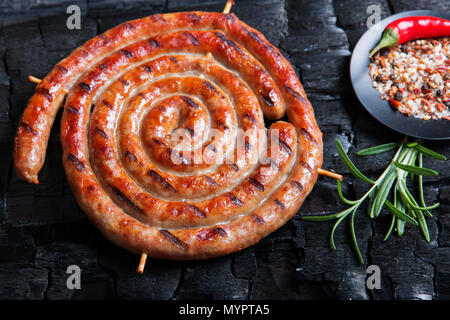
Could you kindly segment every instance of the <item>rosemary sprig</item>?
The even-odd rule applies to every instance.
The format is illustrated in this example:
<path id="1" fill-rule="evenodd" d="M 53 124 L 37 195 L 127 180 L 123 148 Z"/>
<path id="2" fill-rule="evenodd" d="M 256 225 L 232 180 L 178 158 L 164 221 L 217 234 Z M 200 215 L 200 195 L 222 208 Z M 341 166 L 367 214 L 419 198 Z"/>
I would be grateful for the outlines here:
<path id="1" fill-rule="evenodd" d="M 403 235 L 406 223 L 415 226 L 419 226 L 425 239 L 429 242 L 430 238 L 425 215 L 432 217 L 431 210 L 439 206 L 439 202 L 430 206 L 425 205 L 423 190 L 423 176 L 435 176 L 439 174 L 434 170 L 423 167 L 423 155 L 431 157 L 444 162 L 446 157 L 423 146 L 418 141 L 409 143 L 405 137 L 402 142 L 385 144 L 358 151 L 356 155 L 363 156 L 380 154 L 397 148 L 396 153 L 389 164 L 376 181 L 372 180 L 361 173 L 346 154 L 340 141 L 336 138 L 335 143 L 338 154 L 345 165 L 355 177 L 371 185 L 368 191 L 358 200 L 349 200 L 343 195 L 341 181 L 337 179 L 337 190 L 342 201 L 350 207 L 338 213 L 320 216 L 304 216 L 303 220 L 315 221 L 336 220 L 330 234 L 330 246 L 335 250 L 334 235 L 337 228 L 346 217 L 350 215 L 350 228 L 353 244 L 359 261 L 362 265 L 364 261 L 359 248 L 356 236 L 354 221 L 357 210 L 365 200 L 369 198 L 368 213 L 371 219 L 376 219 L 384 207 L 392 216 L 391 223 L 384 240 L 388 239 L 392 231 L 396 230 L 399 236 Z M 419 201 L 416 201 L 407 186 L 407 179 L 408 173 L 413 181 L 417 176 L 417 185 L 419 193 Z M 392 203 L 388 199 L 390 194 L 392 194 Z"/>

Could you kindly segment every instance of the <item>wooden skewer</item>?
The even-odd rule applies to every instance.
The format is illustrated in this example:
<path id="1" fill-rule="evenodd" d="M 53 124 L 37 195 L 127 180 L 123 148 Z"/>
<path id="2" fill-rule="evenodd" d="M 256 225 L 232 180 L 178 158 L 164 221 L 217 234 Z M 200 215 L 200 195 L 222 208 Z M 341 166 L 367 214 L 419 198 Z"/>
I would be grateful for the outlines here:
<path id="1" fill-rule="evenodd" d="M 230 13 L 231 9 L 231 8 L 234 4 L 234 1 L 232 0 L 227 0 L 227 2 L 222 13 L 225 14 L 226 14 Z"/>
<path id="2" fill-rule="evenodd" d="M 29 81 L 34 83 L 39 84 L 42 80 L 31 75 L 29 75 L 28 78 Z"/>
<path id="3" fill-rule="evenodd" d="M 146 253 L 142 253 L 140 260 L 139 267 L 138 265 L 137 273 L 142 274 L 143 274 L 146 263 L 147 258 L 147 254 Z"/>
<path id="4" fill-rule="evenodd" d="M 234 4 L 234 1 L 232 0 L 227 0 L 226 4 L 223 11 L 222 12 L 223 14 L 227 14 L 230 13 L 231 9 L 231 8 Z M 206 57 L 211 58 L 212 56 L 211 52 L 207 52 Z"/>
<path id="5" fill-rule="evenodd" d="M 319 174 L 330 177 L 336 179 L 340 180 L 341 181 L 343 180 L 343 176 L 339 174 L 326 170 L 319 168 L 318 171 Z"/>

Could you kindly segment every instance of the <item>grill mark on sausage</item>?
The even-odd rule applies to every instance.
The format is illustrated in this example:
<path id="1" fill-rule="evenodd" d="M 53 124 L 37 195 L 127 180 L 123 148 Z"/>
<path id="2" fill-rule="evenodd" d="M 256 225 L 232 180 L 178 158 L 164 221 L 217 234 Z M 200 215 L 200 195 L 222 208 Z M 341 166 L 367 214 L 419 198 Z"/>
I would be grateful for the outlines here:
<path id="1" fill-rule="evenodd" d="M 173 63 L 178 64 L 179 61 L 175 58 L 175 57 L 171 56 L 169 58 Z"/>
<path id="2" fill-rule="evenodd" d="M 108 109 L 112 110 L 113 108 L 113 106 L 108 101 L 104 100 L 102 102 Z"/>
<path id="3" fill-rule="evenodd" d="M 79 115 L 80 113 L 78 109 L 72 106 L 68 106 L 67 109 L 68 111 L 76 115 Z"/>
<path id="4" fill-rule="evenodd" d="M 227 237 L 227 235 L 226 231 L 222 228 L 218 227 L 216 227 L 212 229 L 214 232 L 222 237 L 225 237 L 223 238 Z"/>
<path id="5" fill-rule="evenodd" d="M 83 82 L 82 81 L 79 85 L 79 88 L 82 90 L 88 92 L 86 93 L 90 93 L 91 89 L 91 87 L 87 84 Z"/>
<path id="6" fill-rule="evenodd" d="M 216 92 L 217 92 L 216 88 L 207 81 L 204 81 L 205 84 L 211 91 Z"/>
<path id="7" fill-rule="evenodd" d="M 64 74 L 66 74 L 68 71 L 66 68 L 60 65 L 56 65 L 56 67 L 58 70 Z"/>
<path id="8" fill-rule="evenodd" d="M 161 44 L 160 46 L 159 40 L 158 42 L 156 39 L 149 39 L 148 41 L 151 46 L 155 48 L 160 48 Z"/>
<path id="9" fill-rule="evenodd" d="M 245 118 L 249 119 L 255 126 L 258 124 L 256 119 L 252 116 L 247 113 L 246 115 L 245 113 Z"/>
<path id="10" fill-rule="evenodd" d="M 125 157 L 130 160 L 133 161 L 137 161 L 137 159 L 135 155 L 129 151 L 126 151 L 125 153 Z"/>
<path id="11" fill-rule="evenodd" d="M 121 49 L 120 52 L 121 54 L 128 58 L 132 58 L 133 56 L 133 55 L 130 51 L 123 49 Z"/>
<path id="12" fill-rule="evenodd" d="M 315 144 L 317 144 L 317 142 L 313 137 L 309 131 L 308 131 L 304 128 L 302 128 L 301 131 L 304 136 L 309 140 L 313 142 Z"/>
<path id="13" fill-rule="evenodd" d="M 143 66 L 143 67 L 146 72 L 151 73 L 153 72 L 153 70 L 150 66 L 146 65 Z"/>
<path id="14" fill-rule="evenodd" d="M 200 107 L 199 105 L 190 98 L 186 96 L 182 96 L 182 98 L 188 105 L 194 109 L 199 109 Z"/>
<path id="15" fill-rule="evenodd" d="M 165 147 L 166 145 L 164 142 L 156 138 L 153 138 L 152 141 L 153 142 L 157 144 L 158 146 Z"/>
<path id="16" fill-rule="evenodd" d="M 46 97 L 50 102 L 53 101 L 53 96 L 50 94 L 49 89 L 42 87 L 36 87 L 35 92 L 36 93 Z"/>
<path id="17" fill-rule="evenodd" d="M 97 36 L 106 42 L 106 43 L 110 41 L 110 40 L 106 35 L 102 34 L 101 34 Z"/>
<path id="18" fill-rule="evenodd" d="M 219 32 L 215 32 L 215 35 L 223 41 L 226 42 L 228 40 L 223 34 Z"/>
<path id="19" fill-rule="evenodd" d="M 107 68 L 106 64 L 102 63 L 100 65 L 99 63 L 99 67 L 101 70 L 105 70 Z"/>
<path id="20" fill-rule="evenodd" d="M 156 14 L 149 17 L 151 18 L 151 19 L 156 22 L 164 22 L 167 20 L 160 14 Z"/>
<path id="21" fill-rule="evenodd" d="M 216 237 L 218 235 L 224 238 L 228 235 L 227 234 L 225 230 L 221 228 L 217 227 L 210 229 L 204 229 L 197 233 L 196 235 L 196 239 L 200 241 L 204 241 L 209 240 Z"/>
<path id="22" fill-rule="evenodd" d="M 302 96 L 290 87 L 286 85 L 285 86 L 285 87 L 289 93 L 290 93 L 298 100 L 304 104 L 309 105 L 307 102 L 307 100 Z"/>
<path id="23" fill-rule="evenodd" d="M 246 57 L 246 56 L 239 46 L 236 43 L 229 39 L 221 33 L 219 32 L 215 32 L 215 35 L 229 46 L 233 48 L 241 54 Z"/>
<path id="24" fill-rule="evenodd" d="M 228 195 L 232 202 L 239 207 L 242 207 L 244 204 L 239 198 L 234 195 L 230 193 L 228 193 Z"/>
<path id="25" fill-rule="evenodd" d="M 225 14 L 226 19 L 230 21 L 235 21 L 234 17 L 232 13 L 227 13 L 229 14 Z"/>
<path id="26" fill-rule="evenodd" d="M 204 177 L 206 181 L 207 180 L 210 184 L 215 185 L 218 183 L 210 177 L 205 175 Z"/>
<path id="27" fill-rule="evenodd" d="M 254 220 L 255 221 L 259 224 L 263 224 L 266 222 L 263 219 L 263 218 L 256 214 L 252 214 L 252 217 Z"/>
<path id="28" fill-rule="evenodd" d="M 85 57 L 89 56 L 89 52 L 84 49 L 80 51 L 81 56 L 84 58 L 87 58 Z"/>
<path id="29" fill-rule="evenodd" d="M 303 191 L 303 186 L 300 182 L 293 180 L 289 181 L 301 192 Z"/>
<path id="30" fill-rule="evenodd" d="M 194 138 L 195 133 L 193 129 L 188 127 L 186 127 L 185 130 L 187 130 L 192 138 L 193 136 Z"/>
<path id="31" fill-rule="evenodd" d="M 198 40 L 194 35 L 189 32 L 185 32 L 185 34 L 194 45 L 197 46 L 199 45 L 199 41 Z"/>
<path id="32" fill-rule="evenodd" d="M 188 16 L 191 20 L 191 23 L 196 23 L 201 22 L 201 18 L 197 15 L 193 13 L 189 13 L 191 14 L 188 14 Z"/>
<path id="33" fill-rule="evenodd" d="M 122 24 L 124 28 L 125 27 L 126 29 L 130 29 L 131 30 L 135 28 L 134 25 L 128 22 L 126 22 Z"/>
<path id="34" fill-rule="evenodd" d="M 85 166 L 85 164 L 81 161 L 74 155 L 72 153 L 68 153 L 67 158 L 69 161 L 73 162 L 77 170 L 81 172 L 84 170 Z"/>
<path id="35" fill-rule="evenodd" d="M 197 207 L 194 205 L 189 204 L 188 207 L 196 213 L 196 215 L 202 218 L 206 218 L 206 214 Z"/>
<path id="36" fill-rule="evenodd" d="M 166 108 L 163 106 L 159 105 L 158 108 L 158 109 L 161 113 L 165 113 L 166 112 Z M 142 98 L 144 98 L 143 96 Z"/>
<path id="37" fill-rule="evenodd" d="M 209 89 L 216 94 L 222 98 L 224 98 L 223 94 L 219 91 L 218 92 L 217 88 L 208 81 L 204 81 L 204 83 L 208 89 Z"/>
<path id="38" fill-rule="evenodd" d="M 229 129 L 229 127 L 224 124 L 221 120 L 217 120 L 216 122 L 217 126 L 221 128 L 225 131 L 228 131 Z"/>
<path id="39" fill-rule="evenodd" d="M 155 171 L 154 170 L 150 170 L 146 173 L 162 185 L 163 187 L 172 192 L 176 192 L 175 188 L 171 185 L 162 177 Z"/>
<path id="40" fill-rule="evenodd" d="M 283 149 L 287 152 L 290 157 L 291 155 L 292 157 L 293 153 L 290 147 L 283 141 L 279 139 L 278 140 L 279 145 L 283 148 L 281 149 Z"/>
<path id="41" fill-rule="evenodd" d="M 122 191 L 115 187 L 111 185 L 110 186 L 113 192 L 119 200 L 127 205 L 132 208 L 136 210 L 141 211 L 139 207 L 135 204 L 127 197 L 124 195 Z"/>
<path id="42" fill-rule="evenodd" d="M 313 170 L 309 164 L 303 161 L 301 161 L 301 165 L 305 168 L 312 174 L 313 172 Z"/>
<path id="43" fill-rule="evenodd" d="M 276 203 L 279 207 L 280 205 L 280 208 L 284 210 L 285 208 L 284 204 L 279 200 L 277 199 L 273 201 Z"/>
<path id="44" fill-rule="evenodd" d="M 260 95 L 266 104 L 267 105 L 271 107 L 275 106 L 274 105 L 274 104 L 272 100 L 269 96 L 262 94 L 260 94 Z"/>
<path id="45" fill-rule="evenodd" d="M 250 32 L 247 28 L 243 27 L 243 29 L 247 32 L 249 36 L 258 42 L 264 44 L 264 43 L 260 37 L 255 33 L 251 31 Z"/>
<path id="46" fill-rule="evenodd" d="M 95 132 L 99 134 L 101 136 L 106 140 L 108 140 L 108 136 L 103 130 L 98 127 L 95 127 Z"/>
<path id="47" fill-rule="evenodd" d="M 248 181 L 253 185 L 260 191 L 262 192 L 266 189 L 264 187 L 257 179 L 253 178 L 249 178 Z"/>
<path id="48" fill-rule="evenodd" d="M 208 81 L 204 81 L 204 85 L 205 84 L 207 88 L 216 93 L 219 93 L 215 87 Z"/>
<path id="49" fill-rule="evenodd" d="M 235 164 L 230 164 L 230 165 L 234 171 L 238 171 L 239 169 L 239 167 Z"/>
<path id="50" fill-rule="evenodd" d="M 244 144 L 245 150 L 248 151 L 252 149 L 252 147 L 248 141 L 246 140 Z"/>
<path id="51" fill-rule="evenodd" d="M 36 131 L 29 125 L 27 123 L 22 121 L 20 124 L 20 126 L 24 128 L 27 132 L 33 135 L 37 135 L 39 133 Z"/>
<path id="52" fill-rule="evenodd" d="M 271 45 L 262 40 L 259 36 L 259 35 L 254 32 L 250 31 L 246 28 L 243 26 L 241 27 L 247 32 L 250 37 L 256 41 L 261 45 L 262 45 L 273 53 L 279 57 L 280 55 Z"/>
<path id="53" fill-rule="evenodd" d="M 167 230 L 159 230 L 160 234 L 170 242 L 182 250 L 186 250 L 188 247 L 188 245 L 175 236 Z"/>
<path id="54" fill-rule="evenodd" d="M 160 146 L 165 146 L 165 144 L 160 140 L 156 138 L 153 138 L 152 141 Z"/>
<path id="55" fill-rule="evenodd" d="M 124 79 L 119 79 L 119 80 L 125 87 L 129 85 L 129 81 L 128 81 Z"/>

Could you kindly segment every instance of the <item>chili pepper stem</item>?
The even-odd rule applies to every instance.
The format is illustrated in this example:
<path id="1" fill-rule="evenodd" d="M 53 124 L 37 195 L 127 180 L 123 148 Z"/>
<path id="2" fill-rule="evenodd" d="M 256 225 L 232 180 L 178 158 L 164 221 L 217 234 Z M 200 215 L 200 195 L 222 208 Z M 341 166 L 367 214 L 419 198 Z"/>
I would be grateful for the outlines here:
<path id="1" fill-rule="evenodd" d="M 375 48 L 370 51 L 369 58 L 370 58 L 377 52 L 381 49 L 384 48 L 393 46 L 397 44 L 398 44 L 399 36 L 397 32 L 393 29 L 388 28 L 383 32 L 382 37 L 380 41 Z"/>

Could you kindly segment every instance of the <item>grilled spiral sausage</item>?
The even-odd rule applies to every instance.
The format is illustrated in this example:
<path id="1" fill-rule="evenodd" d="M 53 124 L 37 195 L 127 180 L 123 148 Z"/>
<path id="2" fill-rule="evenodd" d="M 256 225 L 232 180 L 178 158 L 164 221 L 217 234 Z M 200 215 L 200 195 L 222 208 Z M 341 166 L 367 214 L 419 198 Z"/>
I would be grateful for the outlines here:
<path id="1" fill-rule="evenodd" d="M 152 257 L 181 260 L 188 259 L 202 259 L 226 254 L 248 247 L 281 226 L 296 213 L 317 180 L 317 169 L 322 165 L 322 135 L 315 121 L 313 110 L 291 65 L 259 32 L 243 23 L 233 14 L 202 12 L 184 12 L 155 15 L 124 23 L 88 41 L 59 63 L 37 86 L 21 119 L 14 142 L 14 163 L 17 174 L 29 182 L 38 183 L 38 173 L 43 164 L 50 130 L 59 108 L 64 103 L 61 130 L 64 166 L 69 184 L 80 206 L 103 234 L 117 244 L 136 253 L 146 253 Z M 276 121 L 265 130 L 264 117 Z M 194 148 L 186 149 L 180 141 L 189 141 Z M 279 121 L 287 111 L 288 122 Z M 209 51 L 213 57 L 204 56 Z M 199 154 L 202 161 L 195 161 Z"/>

